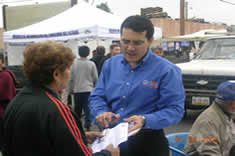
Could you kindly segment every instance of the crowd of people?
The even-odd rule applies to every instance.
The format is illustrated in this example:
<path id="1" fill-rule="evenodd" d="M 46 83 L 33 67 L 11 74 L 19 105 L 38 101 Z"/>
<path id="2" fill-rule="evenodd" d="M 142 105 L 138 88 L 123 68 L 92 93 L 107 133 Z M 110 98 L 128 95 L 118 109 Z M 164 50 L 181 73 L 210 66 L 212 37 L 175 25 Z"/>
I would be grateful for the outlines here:
<path id="1" fill-rule="evenodd" d="M 114 43 L 110 45 L 110 51 L 107 55 L 104 46 L 99 45 L 92 51 L 93 57 L 89 60 L 90 48 L 85 45 L 78 47 L 78 59 L 74 55 L 71 49 L 54 41 L 45 41 L 28 45 L 24 51 L 23 71 L 27 81 L 23 89 L 16 95 L 15 86 L 17 82 L 13 73 L 4 67 L 4 60 L 0 54 L 0 66 L 0 146 L 4 155 L 9 156 L 21 155 L 28 156 L 46 155 L 77 156 L 87 155 L 108 156 L 134 156 L 138 155 L 159 156 L 169 156 L 169 145 L 163 129 L 180 122 L 184 114 L 185 91 L 183 86 L 181 70 L 173 63 L 164 58 L 164 53 L 160 46 L 152 47 L 154 27 L 151 21 L 143 16 L 136 15 L 125 18 L 120 29 L 120 43 Z M 189 133 L 188 140 L 184 151 L 193 156 L 209 155 L 214 156 L 234 156 L 234 149 L 232 137 L 232 114 L 235 110 L 235 83 L 230 81 L 221 84 L 217 89 L 215 102 L 197 118 Z M 93 143 L 96 138 L 103 138 L 102 132 L 91 131 L 92 123 L 97 125 L 100 129 L 111 128 L 122 122 L 126 122 L 132 125 L 129 132 L 141 129 L 129 137 L 128 140 L 115 147 L 111 144 L 99 152 L 93 153 L 89 145 Z M 68 94 L 73 95 L 75 106 L 73 111 L 63 98 L 65 88 Z M 83 111 L 85 115 L 84 126 L 81 120 Z M 203 142 L 199 138 L 205 138 L 211 140 Z"/>

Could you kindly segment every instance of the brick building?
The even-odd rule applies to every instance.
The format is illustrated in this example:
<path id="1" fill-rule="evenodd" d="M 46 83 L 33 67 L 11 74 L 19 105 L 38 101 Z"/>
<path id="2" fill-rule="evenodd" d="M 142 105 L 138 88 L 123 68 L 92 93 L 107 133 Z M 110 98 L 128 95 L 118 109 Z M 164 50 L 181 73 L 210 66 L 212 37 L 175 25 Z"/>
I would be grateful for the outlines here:
<path id="1" fill-rule="evenodd" d="M 142 8 L 141 11 L 141 15 L 148 17 L 152 22 L 153 22 L 154 26 L 162 28 L 163 33 L 163 37 L 176 36 L 180 35 L 180 20 L 178 19 L 174 20 L 165 12 L 163 12 L 163 9 L 159 7 L 154 7 L 156 8 L 151 7 L 149 8 Z M 193 34 L 191 33 L 197 32 L 204 29 L 214 29 L 216 30 L 223 29 L 227 28 L 227 25 L 223 24 L 214 24 L 206 22 L 202 19 L 200 19 L 196 21 L 194 20 L 185 20 L 185 34 Z"/>

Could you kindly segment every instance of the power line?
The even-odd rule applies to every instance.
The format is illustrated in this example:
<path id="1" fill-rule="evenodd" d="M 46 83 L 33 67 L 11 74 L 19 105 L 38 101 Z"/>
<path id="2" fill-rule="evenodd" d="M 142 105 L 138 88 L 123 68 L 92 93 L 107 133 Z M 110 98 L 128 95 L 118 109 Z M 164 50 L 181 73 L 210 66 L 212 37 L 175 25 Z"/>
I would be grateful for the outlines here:
<path id="1" fill-rule="evenodd" d="M 229 2 L 230 1 L 220 0 L 222 2 L 227 3 L 233 5 L 235 5 L 235 3 Z"/>
<path id="2" fill-rule="evenodd" d="M 7 3 L 13 3 L 22 2 L 35 1 L 33 0 L 22 0 L 8 1 L 4 1 L 2 0 L 0 3 L 0 4 Z"/>

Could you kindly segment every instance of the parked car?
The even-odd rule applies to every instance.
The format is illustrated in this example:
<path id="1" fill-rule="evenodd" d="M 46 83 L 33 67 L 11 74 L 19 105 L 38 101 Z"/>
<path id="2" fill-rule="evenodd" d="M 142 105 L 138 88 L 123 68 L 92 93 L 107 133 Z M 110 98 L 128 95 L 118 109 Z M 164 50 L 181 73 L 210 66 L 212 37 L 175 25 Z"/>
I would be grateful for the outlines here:
<path id="1" fill-rule="evenodd" d="M 207 40 L 202 47 L 195 58 L 191 62 L 176 64 L 181 68 L 183 76 L 183 82 L 186 94 L 185 109 L 185 113 L 187 109 L 202 109 L 207 107 L 212 104 L 214 100 L 217 86 L 221 83 L 230 80 L 235 80 L 235 36 L 223 36 L 221 37 L 215 37 Z"/>

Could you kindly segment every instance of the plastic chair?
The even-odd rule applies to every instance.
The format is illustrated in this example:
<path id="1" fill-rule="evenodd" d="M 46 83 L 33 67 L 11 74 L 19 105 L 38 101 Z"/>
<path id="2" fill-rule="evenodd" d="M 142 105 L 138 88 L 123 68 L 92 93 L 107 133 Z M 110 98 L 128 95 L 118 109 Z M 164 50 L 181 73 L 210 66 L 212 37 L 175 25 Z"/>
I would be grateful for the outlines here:
<path id="1" fill-rule="evenodd" d="M 175 133 L 169 134 L 166 136 L 168 140 L 169 144 L 169 147 L 171 151 L 172 155 L 173 156 L 189 156 L 189 155 L 183 152 L 184 147 L 188 137 L 188 132 L 184 132 L 180 133 Z"/>

